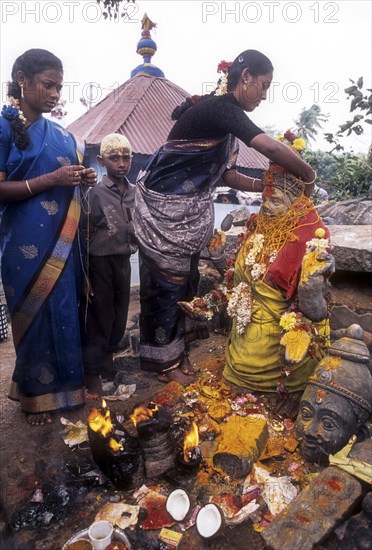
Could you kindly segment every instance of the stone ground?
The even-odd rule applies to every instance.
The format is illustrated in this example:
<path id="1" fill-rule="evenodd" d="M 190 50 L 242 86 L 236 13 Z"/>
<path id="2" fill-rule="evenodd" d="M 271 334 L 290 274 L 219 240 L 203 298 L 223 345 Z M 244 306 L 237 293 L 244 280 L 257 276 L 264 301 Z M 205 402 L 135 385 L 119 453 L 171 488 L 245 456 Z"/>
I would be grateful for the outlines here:
<path id="1" fill-rule="evenodd" d="M 38 427 L 29 427 L 17 404 L 6 398 L 14 361 L 14 350 L 10 336 L 7 341 L 0 344 L 0 372 L 1 438 L 0 449 L 1 483 L 0 550 L 60 550 L 65 542 L 74 534 L 90 525 L 96 513 L 115 491 L 112 485 L 99 485 L 97 479 L 88 479 L 81 485 L 81 474 L 94 468 L 89 446 L 71 449 L 64 442 L 61 435 L 62 425 L 58 419 L 55 424 Z M 10 532 L 6 529 L 9 521 L 28 504 L 36 489 L 41 489 L 46 494 L 56 494 L 57 489 L 64 486 L 74 490 L 74 502 L 70 505 L 63 500 L 63 494 L 59 493 L 58 502 L 64 502 L 62 511 L 51 502 L 48 509 L 56 509 L 56 518 L 46 527 L 28 527 Z M 185 532 L 177 550 L 189 550 L 209 548 L 231 550 L 245 548 L 260 550 L 265 548 L 265 543 L 259 534 L 253 531 L 251 522 L 247 521 L 233 528 L 226 528 L 222 536 L 211 542 L 201 541 L 194 528 Z M 136 394 L 124 402 L 110 402 L 110 409 L 117 413 L 126 414 L 137 404 L 148 404 L 156 392 L 165 387 L 152 375 L 139 371 L 136 375 L 138 384 Z M 207 356 L 223 362 L 226 335 L 217 331 L 191 350 L 191 359 L 197 369 Z M 60 415 L 74 422 L 81 420 L 86 423 L 87 414 L 91 407 L 100 407 L 100 401 L 88 401 L 84 408 L 74 413 Z M 139 310 L 138 290 L 133 290 L 129 318 Z M 332 538 L 316 548 L 334 550 L 338 546 Z M 18 516 L 18 523 L 30 520 L 30 516 Z M 139 548 L 157 548 L 144 542 Z M 157 537 L 155 532 L 146 532 L 152 538 Z"/>

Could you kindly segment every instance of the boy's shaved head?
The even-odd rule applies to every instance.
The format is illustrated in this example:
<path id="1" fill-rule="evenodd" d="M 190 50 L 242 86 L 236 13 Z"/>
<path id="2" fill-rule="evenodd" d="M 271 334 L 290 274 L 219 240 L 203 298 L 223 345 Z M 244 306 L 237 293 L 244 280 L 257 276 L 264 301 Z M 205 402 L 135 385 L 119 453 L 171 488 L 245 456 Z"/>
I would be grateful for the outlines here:
<path id="1" fill-rule="evenodd" d="M 129 140 L 123 135 L 117 133 L 113 133 L 104 137 L 101 143 L 100 150 L 100 156 L 107 156 L 111 154 L 119 149 L 123 149 L 123 148 L 127 149 L 131 154 L 132 150 Z"/>

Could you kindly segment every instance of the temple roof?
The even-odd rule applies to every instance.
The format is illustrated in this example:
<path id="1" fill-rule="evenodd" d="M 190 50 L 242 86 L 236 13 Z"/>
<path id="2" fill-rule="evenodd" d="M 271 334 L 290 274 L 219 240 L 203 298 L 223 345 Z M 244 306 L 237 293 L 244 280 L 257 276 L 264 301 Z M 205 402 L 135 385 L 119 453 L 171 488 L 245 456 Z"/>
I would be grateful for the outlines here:
<path id="1" fill-rule="evenodd" d="M 171 118 L 171 114 L 174 108 L 185 100 L 190 94 L 164 77 L 155 77 L 142 72 L 124 83 L 75 121 L 68 128 L 73 134 L 91 144 L 99 144 L 104 136 L 110 133 L 117 132 L 125 135 L 131 143 L 133 153 L 152 154 L 165 142 L 174 122 Z"/>
<path id="2" fill-rule="evenodd" d="M 166 140 L 174 122 L 171 118 L 171 114 L 175 107 L 184 101 L 190 94 L 164 77 L 155 77 L 142 72 L 125 82 L 75 121 L 68 126 L 68 130 L 79 138 L 90 144 L 99 144 L 104 136 L 110 133 L 117 132 L 125 135 L 132 145 L 133 153 L 138 153 L 152 155 Z M 263 155 L 239 141 L 239 150 L 238 165 L 249 168 L 266 169 L 269 161 Z"/>
<path id="3" fill-rule="evenodd" d="M 68 126 L 68 130 L 79 138 L 92 145 L 99 144 L 105 135 L 115 132 L 124 134 L 131 143 L 133 152 L 146 155 L 151 155 L 166 141 L 174 122 L 171 118 L 171 112 L 191 94 L 165 78 L 164 73 L 150 62 L 156 51 L 156 43 L 152 40 L 150 31 L 157 26 L 145 13 L 142 22 L 141 38 L 137 45 L 137 53 L 143 56 L 144 62 L 133 70 L 129 79 Z M 266 169 L 268 165 L 268 159 L 239 141 L 240 150 L 237 165 L 251 169 Z"/>

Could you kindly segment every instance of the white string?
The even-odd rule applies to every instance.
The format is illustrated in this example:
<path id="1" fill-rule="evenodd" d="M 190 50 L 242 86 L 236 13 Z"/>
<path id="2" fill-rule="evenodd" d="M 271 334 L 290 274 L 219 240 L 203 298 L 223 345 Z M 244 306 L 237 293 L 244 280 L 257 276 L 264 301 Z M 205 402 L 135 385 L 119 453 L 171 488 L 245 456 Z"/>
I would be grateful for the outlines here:
<path id="1" fill-rule="evenodd" d="M 80 193 L 80 201 L 81 207 L 83 211 L 86 216 L 86 221 L 87 225 L 86 230 L 86 268 L 83 261 L 82 250 L 80 236 L 80 231 L 78 231 L 78 242 L 80 261 L 82 268 L 84 279 L 86 283 L 86 297 L 84 317 L 84 327 L 86 330 L 87 318 L 87 314 L 89 302 L 89 259 L 90 237 L 90 225 L 89 220 L 91 211 L 89 191 L 90 191 L 90 188 L 87 189 L 86 194 L 81 186 L 79 187 Z"/>

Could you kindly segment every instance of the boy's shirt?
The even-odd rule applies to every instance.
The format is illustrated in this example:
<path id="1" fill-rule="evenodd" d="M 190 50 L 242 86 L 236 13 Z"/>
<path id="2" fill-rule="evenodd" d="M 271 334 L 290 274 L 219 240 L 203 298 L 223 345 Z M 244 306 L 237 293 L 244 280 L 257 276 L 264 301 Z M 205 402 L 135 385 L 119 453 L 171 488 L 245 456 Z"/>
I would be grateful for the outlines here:
<path id="1" fill-rule="evenodd" d="M 135 195 L 135 187 L 126 179 L 127 187 L 126 191 L 122 194 L 116 184 L 108 177 L 105 174 L 99 184 L 89 190 L 88 197 L 90 214 L 83 213 L 83 221 L 84 231 L 89 242 L 89 247 L 88 251 L 90 255 L 98 256 L 115 255 L 127 255 L 135 253 L 138 248 L 133 226 L 132 215 L 134 207 Z M 89 228 L 88 235 L 85 229 Z M 87 204 L 84 209 L 87 210 Z"/>

